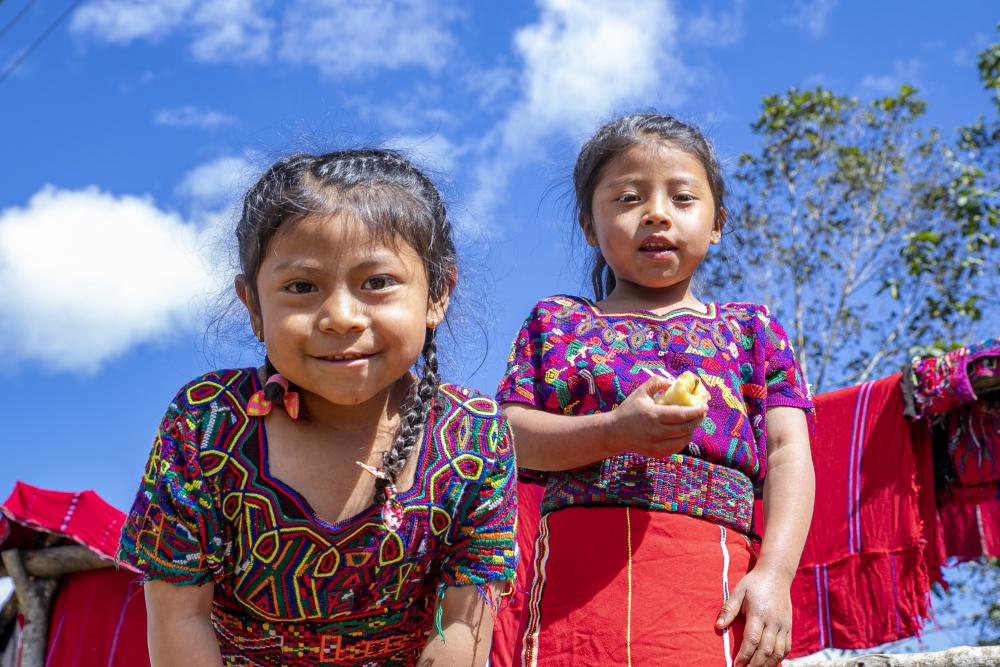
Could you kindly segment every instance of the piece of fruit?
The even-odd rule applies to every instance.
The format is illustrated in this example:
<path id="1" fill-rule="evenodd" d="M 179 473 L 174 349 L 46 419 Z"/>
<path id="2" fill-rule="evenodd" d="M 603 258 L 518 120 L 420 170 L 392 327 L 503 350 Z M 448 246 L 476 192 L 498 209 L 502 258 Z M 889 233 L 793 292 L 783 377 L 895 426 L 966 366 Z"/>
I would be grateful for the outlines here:
<path id="1" fill-rule="evenodd" d="M 697 375 L 689 371 L 684 371 L 675 381 L 673 385 L 667 390 L 658 394 L 654 397 L 655 402 L 662 405 L 689 406 L 700 406 L 708 403 L 709 393 Z"/>

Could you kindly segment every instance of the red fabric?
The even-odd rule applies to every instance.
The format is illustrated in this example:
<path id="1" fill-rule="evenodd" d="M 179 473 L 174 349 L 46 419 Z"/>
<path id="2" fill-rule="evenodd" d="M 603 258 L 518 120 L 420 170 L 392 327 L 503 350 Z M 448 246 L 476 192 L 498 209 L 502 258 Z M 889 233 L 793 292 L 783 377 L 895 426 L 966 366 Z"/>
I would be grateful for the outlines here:
<path id="1" fill-rule="evenodd" d="M 535 556 L 535 577 L 527 605 L 524 638 L 519 648 L 525 665 L 561 666 L 638 664 L 725 665 L 731 662 L 742 641 L 742 619 L 725 632 L 715 630 L 714 622 L 729 592 L 753 565 L 754 555 L 750 542 L 744 535 L 707 521 L 680 514 L 621 507 L 572 507 L 546 514 L 541 521 Z"/>
<path id="2" fill-rule="evenodd" d="M 530 587 L 534 574 L 535 545 L 540 517 L 540 506 L 545 484 L 535 481 L 518 480 L 517 489 L 518 501 L 517 541 L 519 560 L 516 573 L 514 594 L 510 597 L 509 603 L 502 608 L 495 619 L 490 658 L 491 667 L 513 667 L 521 664 L 519 642 L 527 616 L 524 612 Z"/>
<path id="3" fill-rule="evenodd" d="M 792 591 L 795 613 L 792 657 L 828 648 L 863 648 L 917 634 L 930 611 L 928 563 L 935 567 L 940 558 L 933 543 L 927 548 L 922 517 L 930 514 L 926 498 L 921 497 L 918 472 L 926 470 L 929 449 L 925 444 L 926 425 L 904 421 L 899 373 L 883 379 L 816 397 L 817 429 L 811 446 L 817 478 L 815 514 Z"/>
<path id="4" fill-rule="evenodd" d="M 117 667 L 149 667 L 146 637 L 146 610 L 137 575 L 132 571 L 109 568 L 76 573 L 62 577 L 51 609 L 48 652 L 46 667 L 77 667 L 82 666 Z M 11 548 L 35 548 L 41 546 L 45 535 L 53 535 L 65 538 L 56 543 L 74 542 L 90 549 L 107 560 L 113 560 L 120 530 L 125 518 L 124 513 L 108 504 L 91 490 L 75 493 L 44 490 L 19 481 L 9 498 L 0 507 L 0 550 Z"/>
<path id="5" fill-rule="evenodd" d="M 148 667 L 149 661 L 146 639 L 146 614 L 141 586 L 135 575 L 110 569 L 77 573 L 63 579 L 52 610 L 46 667 Z"/>
<path id="6" fill-rule="evenodd" d="M 29 528 L 63 536 L 94 551 L 101 556 L 113 561 L 117 549 L 119 535 L 125 514 L 107 503 L 94 492 L 89 490 L 74 493 L 46 490 L 18 481 L 14 490 L 0 508 L 4 515 L 13 522 Z"/>
<path id="7" fill-rule="evenodd" d="M 948 503 L 939 510 L 939 529 L 938 536 L 947 556 L 956 559 L 960 562 L 976 559 L 981 557 L 1000 558 L 1000 500 L 991 500 L 975 504 L 964 504 Z"/>

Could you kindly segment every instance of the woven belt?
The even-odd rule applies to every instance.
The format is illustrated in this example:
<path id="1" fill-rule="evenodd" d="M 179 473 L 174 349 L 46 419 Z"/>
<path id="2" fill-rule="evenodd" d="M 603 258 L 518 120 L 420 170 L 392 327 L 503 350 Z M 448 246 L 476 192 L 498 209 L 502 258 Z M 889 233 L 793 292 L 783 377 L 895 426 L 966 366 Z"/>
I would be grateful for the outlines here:
<path id="1" fill-rule="evenodd" d="M 751 534 L 754 497 L 753 484 L 745 474 L 737 470 L 690 456 L 677 454 L 665 459 L 655 459 L 632 453 L 623 453 L 587 467 L 569 471 L 549 473 L 541 511 L 545 513 L 576 505 L 620 505 L 679 513 L 706 519 L 747 534 Z"/>

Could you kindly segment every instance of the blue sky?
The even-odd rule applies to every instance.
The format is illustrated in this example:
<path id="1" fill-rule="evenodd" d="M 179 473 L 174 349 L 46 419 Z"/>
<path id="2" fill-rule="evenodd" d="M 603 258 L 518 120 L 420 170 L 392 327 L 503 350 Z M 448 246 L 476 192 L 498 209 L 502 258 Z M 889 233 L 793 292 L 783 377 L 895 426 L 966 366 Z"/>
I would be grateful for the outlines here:
<path id="1" fill-rule="evenodd" d="M 496 3 L 221 0 L 83 1 L 0 86 L 0 144 L 6 163 L 0 193 L 0 378 L 6 389 L 0 417 L 0 495 L 18 479 L 57 489 L 92 488 L 121 508 L 130 504 L 157 420 L 179 385 L 211 367 L 256 363 L 258 350 L 233 345 L 234 337 L 206 336 L 206 318 L 214 312 L 205 297 L 231 281 L 227 244 L 233 203 L 260 169 L 285 152 L 372 143 L 404 147 L 435 174 L 450 202 L 463 253 L 462 291 L 448 348 L 448 378 L 492 393 L 518 324 L 538 297 L 584 290 L 583 253 L 563 196 L 580 138 L 613 113 L 650 107 L 678 114 L 703 126 L 726 163 L 756 146 L 749 127 L 765 94 L 819 84 L 864 98 L 892 92 L 904 81 L 917 86 L 929 102 L 928 123 L 948 130 L 990 110 L 975 73 L 975 53 L 997 38 L 995 2 L 710 2 L 546 0 Z M 71 3 L 39 0 L 0 39 L 2 73 Z M 29 3 L 25 0 L 0 3 L 0 29 Z"/>

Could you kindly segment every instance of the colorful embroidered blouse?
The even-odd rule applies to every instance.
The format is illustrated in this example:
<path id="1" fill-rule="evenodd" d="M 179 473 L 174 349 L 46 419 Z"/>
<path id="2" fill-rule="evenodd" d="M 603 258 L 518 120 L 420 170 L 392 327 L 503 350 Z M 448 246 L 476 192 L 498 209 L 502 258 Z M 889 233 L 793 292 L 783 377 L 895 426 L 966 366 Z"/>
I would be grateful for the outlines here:
<path id="1" fill-rule="evenodd" d="M 660 316 L 650 312 L 604 313 L 585 298 L 561 295 L 541 300 L 528 317 L 515 340 L 497 396 L 498 402 L 517 402 L 558 414 L 583 415 L 614 410 L 632 391 L 655 374 L 674 378 L 686 369 L 696 372 L 710 393 L 709 411 L 683 455 L 660 460 L 628 452 L 574 471 L 548 472 L 543 512 L 574 503 L 623 503 L 708 517 L 748 530 L 754 486 L 759 489 L 766 472 L 766 409 L 777 406 L 799 407 L 811 412 L 813 403 L 785 332 L 764 306 L 736 303 L 707 305 L 707 313 L 683 308 Z M 688 507 L 691 502 L 702 503 L 698 508 Z"/>
<path id="2" fill-rule="evenodd" d="M 119 558 L 144 572 L 146 577 L 176 584 L 215 583 L 212 619 L 226 665 L 413 665 L 433 628 L 439 592 L 446 586 L 477 585 L 514 578 L 515 528 L 514 461 L 510 433 L 494 401 L 453 385 L 441 385 L 426 431 L 413 489 L 399 495 L 403 510 L 402 525 L 394 533 L 385 528 L 377 506 L 333 525 L 318 518 L 301 495 L 268 474 L 266 434 L 260 418 L 246 416 L 247 401 L 260 386 L 254 369 L 211 372 L 184 387 L 169 407 L 159 429 L 137 497 L 122 532 Z"/>

